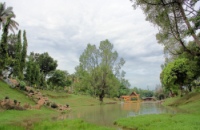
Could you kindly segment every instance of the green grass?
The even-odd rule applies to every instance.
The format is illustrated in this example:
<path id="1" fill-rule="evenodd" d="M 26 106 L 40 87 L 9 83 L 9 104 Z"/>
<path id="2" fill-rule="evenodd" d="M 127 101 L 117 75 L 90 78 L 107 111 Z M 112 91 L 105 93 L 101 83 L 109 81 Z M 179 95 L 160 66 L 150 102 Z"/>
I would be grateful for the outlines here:
<path id="1" fill-rule="evenodd" d="M 188 94 L 183 97 L 179 97 L 169 98 L 165 100 L 164 105 L 167 106 L 172 106 L 177 108 L 182 111 L 181 112 L 177 114 L 172 115 L 170 114 L 161 114 L 145 115 L 134 117 L 120 119 L 115 122 L 115 124 L 119 125 L 119 126 L 133 130 L 181 130 L 200 130 L 200 99 L 200 93 L 195 93 L 192 93 Z"/>
<path id="2" fill-rule="evenodd" d="M 4 110 L 0 109 L 0 130 L 8 130 L 6 129 L 15 130 L 20 130 L 29 129 L 31 128 L 35 130 L 43 130 L 47 129 L 50 130 L 59 129 L 80 130 L 78 129 L 85 130 L 83 129 L 92 130 L 107 130 L 112 128 L 108 128 L 91 124 L 84 122 L 81 120 L 70 120 L 56 121 L 52 121 L 52 117 L 55 117 L 61 113 L 59 112 L 54 110 L 46 107 L 42 107 L 42 109 L 38 110 L 26 110 L 22 111 L 14 110 Z M 50 101 L 60 104 L 69 104 L 73 111 L 80 111 L 81 109 L 85 109 L 84 106 L 89 106 L 98 105 L 100 104 L 99 100 L 86 95 L 80 95 L 68 94 L 64 92 L 60 92 L 52 91 L 41 90 L 42 94 L 48 97 Z M 22 103 L 20 104 L 22 105 L 26 103 L 30 103 L 31 105 L 35 105 L 35 101 L 34 103 L 31 98 L 29 98 L 21 91 L 10 87 L 5 83 L 2 81 L 0 81 L 0 100 L 4 99 L 7 95 L 10 99 L 14 100 L 14 99 Z M 109 99 L 105 99 L 105 102 L 114 102 L 114 100 Z"/>
<path id="3" fill-rule="evenodd" d="M 23 130 L 30 129 L 31 126 L 35 123 L 50 119 L 54 116 L 58 114 L 54 110 L 43 108 L 39 110 L 26 110 L 22 111 L 14 110 L 8 110 L 1 112 L 0 113 L 0 130 Z"/>
<path id="4" fill-rule="evenodd" d="M 33 127 L 34 130 L 114 130 L 113 128 L 103 127 L 105 126 L 100 126 L 92 124 L 82 121 L 84 120 L 77 119 L 73 119 L 75 120 L 71 120 L 57 121 L 43 121 L 45 122 L 35 124 Z"/>
<path id="5" fill-rule="evenodd" d="M 17 126 L 7 125 L 3 124 L 5 125 L 0 125 L 0 130 L 25 130 L 25 128 L 21 126 Z"/>
<path id="6" fill-rule="evenodd" d="M 44 90 L 40 92 L 44 93 L 42 94 L 48 97 L 49 99 L 50 100 L 57 103 L 65 105 L 65 104 L 69 104 L 71 108 L 83 106 L 88 106 L 99 105 L 100 103 L 99 99 L 97 98 L 92 98 L 91 96 L 83 95 L 67 94 L 66 92 L 62 92 L 50 91 Z M 114 100 L 106 98 L 104 98 L 104 101 L 105 103 L 110 102 L 115 102 Z"/>
<path id="7" fill-rule="evenodd" d="M 33 105 L 36 103 L 33 101 L 22 92 L 16 89 L 9 87 L 5 82 L 1 81 L 0 82 L 0 100 L 4 99 L 7 95 L 10 99 L 19 101 L 19 103 L 20 101 L 22 106 L 24 103 L 28 103 L 32 105 Z"/>
<path id="8" fill-rule="evenodd" d="M 169 106 L 176 107 L 183 110 L 188 112 L 191 113 L 200 114 L 200 94 L 199 92 L 196 92 L 188 94 L 183 97 L 178 97 L 170 98 L 166 99 L 163 105 L 165 106 Z"/>
<path id="9" fill-rule="evenodd" d="M 120 119 L 115 122 L 117 125 L 122 126 L 125 128 L 127 128 L 133 130 L 199 130 L 200 128 L 200 117 L 199 115 L 185 114 L 177 114 L 173 115 L 167 114 L 159 114 L 157 115 L 146 115 L 134 117 L 128 118 Z"/>

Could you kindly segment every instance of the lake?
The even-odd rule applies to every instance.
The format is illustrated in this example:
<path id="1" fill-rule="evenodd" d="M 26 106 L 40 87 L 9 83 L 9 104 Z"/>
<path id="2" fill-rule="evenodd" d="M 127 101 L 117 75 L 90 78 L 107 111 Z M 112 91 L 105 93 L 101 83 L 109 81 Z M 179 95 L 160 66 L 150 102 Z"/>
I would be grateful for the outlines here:
<path id="1" fill-rule="evenodd" d="M 167 109 L 167 108 L 163 106 L 159 103 L 153 102 L 137 102 L 133 103 L 127 103 L 111 104 L 95 106 L 86 106 L 79 108 L 76 109 L 67 114 L 60 115 L 58 118 L 59 119 L 67 119 L 79 118 L 91 123 L 92 123 L 105 126 L 113 126 L 113 122 L 118 119 L 121 118 L 135 116 L 149 114 L 171 113 L 175 113 L 175 111 Z"/>

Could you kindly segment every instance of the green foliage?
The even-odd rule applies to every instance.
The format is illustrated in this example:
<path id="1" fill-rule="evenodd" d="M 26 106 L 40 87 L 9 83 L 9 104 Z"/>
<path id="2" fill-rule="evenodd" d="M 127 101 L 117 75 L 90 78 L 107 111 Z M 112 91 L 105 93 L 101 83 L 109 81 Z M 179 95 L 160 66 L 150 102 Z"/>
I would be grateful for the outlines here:
<path id="1" fill-rule="evenodd" d="M 195 6 L 198 6 L 197 1 L 190 1 L 186 2 L 180 1 L 167 1 L 153 0 L 149 1 L 143 0 L 135 0 L 134 3 L 134 7 L 141 7 L 141 8 L 144 12 L 146 16 L 146 20 L 147 20 L 155 25 L 159 28 L 159 33 L 157 34 L 157 38 L 158 42 L 164 45 L 167 52 L 174 55 L 175 54 L 180 54 L 176 50 L 183 47 L 183 51 L 187 52 L 191 52 L 186 46 L 185 41 L 187 37 L 188 36 L 192 36 L 197 46 L 200 47 L 200 41 L 198 37 L 197 36 L 197 32 L 195 32 L 196 29 L 192 27 L 192 25 L 189 21 L 190 18 L 192 18 L 194 22 L 195 26 L 198 26 L 199 18 L 199 10 L 196 10 Z M 191 14 L 189 15 L 186 14 Z"/>
<path id="2" fill-rule="evenodd" d="M 76 77 L 77 77 L 79 81 L 75 84 L 77 92 L 78 91 L 79 91 L 95 96 L 99 96 L 100 101 L 103 101 L 105 94 L 110 97 L 115 96 L 119 96 L 118 90 L 119 92 L 120 85 L 122 85 L 125 87 L 129 87 L 130 84 L 124 78 L 125 73 L 121 74 L 120 71 L 121 68 L 125 62 L 122 58 L 118 60 L 118 53 L 112 49 L 115 47 L 107 40 L 101 42 L 98 50 L 95 45 L 88 44 L 87 47 L 82 54 L 79 59 L 80 63 L 76 68 Z"/>
<path id="3" fill-rule="evenodd" d="M 123 95 L 128 95 L 129 91 L 129 89 L 125 86 L 122 84 L 121 84 L 118 91 L 118 97 L 122 96 Z"/>
<path id="4" fill-rule="evenodd" d="M 19 30 L 17 38 L 17 43 L 15 45 L 15 61 L 13 69 L 13 75 L 17 77 L 19 77 L 19 79 L 22 79 L 22 74 L 23 72 L 21 70 L 21 53 L 22 49 L 21 36 L 21 30 Z"/>
<path id="5" fill-rule="evenodd" d="M 160 76 L 162 84 L 163 84 L 167 91 L 178 93 L 178 89 L 182 90 L 182 86 L 185 85 L 190 92 L 192 87 L 191 85 L 192 81 L 198 78 L 200 72 L 199 65 L 200 47 L 200 43 L 198 31 L 199 27 L 200 12 L 198 9 L 199 6 L 197 1 L 190 0 L 186 2 L 187 1 L 167 1 L 153 0 L 149 1 L 143 0 L 134 0 L 136 1 L 130 0 L 134 2 L 134 7 L 140 7 L 144 12 L 146 16 L 146 20 L 152 23 L 160 29 L 156 36 L 158 43 L 164 45 L 165 63 L 162 67 L 164 70 Z M 178 63 L 170 63 L 179 58 L 188 59 L 187 63 L 180 64 L 180 62 L 176 61 Z M 188 37 L 193 37 L 193 41 L 188 43 Z"/>
<path id="6" fill-rule="evenodd" d="M 46 76 L 46 75 L 50 73 L 50 72 L 55 70 L 57 66 L 57 61 L 53 59 L 53 58 L 49 56 L 47 52 L 42 54 L 35 53 L 31 52 L 29 58 L 28 56 L 28 60 L 26 64 L 27 65 L 26 70 L 25 79 L 28 81 L 30 85 L 36 85 L 41 87 L 39 88 L 45 88 L 47 87 Z M 24 55 L 26 52 L 26 43 L 24 43 Z M 24 36 L 25 38 L 25 33 Z M 25 39 L 24 41 L 26 41 Z M 57 78 L 56 76 L 55 78 Z"/>
<path id="7" fill-rule="evenodd" d="M 135 93 L 140 94 L 140 96 L 141 98 L 146 97 L 153 97 L 154 96 L 154 92 L 152 90 L 148 90 L 135 87 L 131 89 L 129 89 L 129 94 L 133 93 L 131 92 L 137 92 Z"/>
<path id="8" fill-rule="evenodd" d="M 181 59 L 177 59 L 167 65 L 162 72 L 160 77 L 162 82 L 164 86 L 167 90 L 176 90 L 180 87 L 181 91 L 183 85 L 187 85 L 190 84 L 191 81 L 195 79 L 194 78 L 196 75 L 195 71 L 197 70 L 196 66 L 191 66 L 193 65 L 188 59 L 184 58 L 179 58 Z"/>
<path id="9" fill-rule="evenodd" d="M 34 84 L 39 85 L 41 83 L 41 79 L 43 79 L 39 77 L 41 77 L 39 65 L 38 66 L 37 61 L 36 63 L 31 55 L 29 58 L 29 61 L 27 63 L 26 73 L 25 76 L 25 80 L 28 81 L 29 85 L 36 85 Z"/>
<path id="10" fill-rule="evenodd" d="M 21 62 L 20 66 L 20 70 L 22 73 L 25 67 L 26 61 L 27 51 L 27 47 L 28 45 L 26 36 L 26 32 L 24 29 L 23 36 L 23 47 L 21 53 L 21 59 L 20 64 Z"/>
<path id="11" fill-rule="evenodd" d="M 36 61 L 37 61 L 40 67 L 40 72 L 44 74 L 45 78 L 46 76 L 49 72 L 50 72 L 55 70 L 57 66 L 57 61 L 55 60 L 50 56 L 49 56 L 48 52 L 44 52 L 46 53 L 39 54 L 37 58 L 36 56 Z"/>
<path id="12" fill-rule="evenodd" d="M 8 47 L 7 40 L 8 32 L 8 28 L 10 21 L 10 19 L 8 20 L 7 21 L 4 27 L 3 26 L 3 31 L 0 44 L 0 65 L 1 63 L 0 68 L 0 75 L 1 75 L 3 70 L 5 69 L 8 64 L 7 61 L 8 63 Z"/>
<path id="13" fill-rule="evenodd" d="M 57 108 L 59 106 L 55 103 L 52 103 L 51 106 L 51 108 Z"/>
<path id="14" fill-rule="evenodd" d="M 48 83 L 50 83 L 55 86 L 61 86 L 63 89 L 66 85 L 67 86 L 71 85 L 69 80 L 68 77 L 68 73 L 65 71 L 60 70 L 56 70 L 52 72 L 51 72 L 49 80 L 48 78 Z"/>
<path id="15" fill-rule="evenodd" d="M 18 23 L 11 18 L 15 18 L 15 15 L 13 11 L 11 10 L 14 8 L 10 7 L 5 8 L 7 7 L 6 6 L 5 2 L 3 3 L 0 2 L 0 30 L 2 25 L 2 27 L 6 25 L 6 23 L 10 20 L 8 27 L 8 29 L 12 31 L 13 33 L 15 28 L 16 29 L 17 29 Z"/>
<path id="16" fill-rule="evenodd" d="M 19 84 L 20 89 L 24 90 L 26 85 L 27 84 L 23 81 L 20 81 Z"/>

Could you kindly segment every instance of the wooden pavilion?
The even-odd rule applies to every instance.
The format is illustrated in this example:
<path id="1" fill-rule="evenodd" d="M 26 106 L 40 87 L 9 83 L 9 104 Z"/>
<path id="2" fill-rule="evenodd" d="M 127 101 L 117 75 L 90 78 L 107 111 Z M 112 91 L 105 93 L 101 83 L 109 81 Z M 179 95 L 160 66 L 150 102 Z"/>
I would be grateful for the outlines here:
<path id="1" fill-rule="evenodd" d="M 140 95 L 135 92 L 133 92 L 129 95 L 124 95 L 120 97 L 126 102 L 135 101 L 140 101 Z"/>

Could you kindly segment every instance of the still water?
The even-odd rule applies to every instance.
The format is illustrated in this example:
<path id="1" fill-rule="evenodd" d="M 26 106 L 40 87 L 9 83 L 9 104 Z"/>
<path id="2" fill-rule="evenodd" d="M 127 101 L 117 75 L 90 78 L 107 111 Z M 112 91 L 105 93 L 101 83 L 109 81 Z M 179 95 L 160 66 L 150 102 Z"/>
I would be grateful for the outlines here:
<path id="1" fill-rule="evenodd" d="M 121 118 L 129 117 L 134 116 L 149 114 L 171 113 L 173 112 L 173 111 L 166 108 L 161 105 L 162 104 L 156 103 L 143 103 L 137 102 L 139 103 L 129 103 L 111 104 L 107 105 L 91 106 L 80 107 L 78 111 L 73 111 L 66 115 L 62 115 L 58 117 L 61 119 L 72 118 L 79 118 L 91 123 L 92 123 L 105 126 L 113 126 L 113 122 L 118 119 Z"/>

